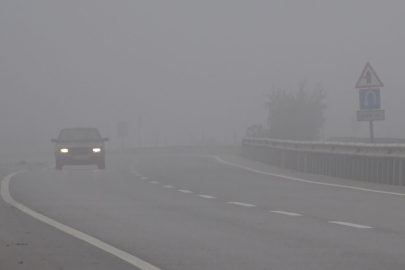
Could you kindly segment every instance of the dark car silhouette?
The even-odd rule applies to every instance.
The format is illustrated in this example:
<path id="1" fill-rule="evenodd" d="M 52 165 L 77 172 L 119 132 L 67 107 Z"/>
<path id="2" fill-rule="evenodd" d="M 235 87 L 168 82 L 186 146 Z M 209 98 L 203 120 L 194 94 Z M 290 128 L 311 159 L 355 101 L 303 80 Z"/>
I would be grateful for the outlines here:
<path id="1" fill-rule="evenodd" d="M 108 141 L 108 138 L 102 138 L 97 128 L 67 128 L 61 130 L 58 139 L 51 139 L 55 143 L 55 150 L 56 170 L 61 170 L 64 165 L 97 165 L 99 169 L 105 169 L 105 147 L 104 142 Z"/>

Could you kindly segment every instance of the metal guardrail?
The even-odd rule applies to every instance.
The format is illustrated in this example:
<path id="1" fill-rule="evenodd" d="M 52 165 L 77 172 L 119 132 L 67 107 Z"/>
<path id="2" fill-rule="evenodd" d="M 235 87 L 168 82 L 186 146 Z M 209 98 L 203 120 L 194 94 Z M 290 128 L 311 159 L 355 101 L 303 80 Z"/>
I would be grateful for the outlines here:
<path id="1" fill-rule="evenodd" d="M 405 144 L 380 144 L 358 143 L 326 142 L 314 142 L 292 141 L 265 139 L 255 139 L 249 138 L 242 141 L 242 155 L 247 158 L 270 164 L 276 166 L 301 172 L 318 174 L 349 179 L 369 182 L 396 185 L 405 185 Z"/>

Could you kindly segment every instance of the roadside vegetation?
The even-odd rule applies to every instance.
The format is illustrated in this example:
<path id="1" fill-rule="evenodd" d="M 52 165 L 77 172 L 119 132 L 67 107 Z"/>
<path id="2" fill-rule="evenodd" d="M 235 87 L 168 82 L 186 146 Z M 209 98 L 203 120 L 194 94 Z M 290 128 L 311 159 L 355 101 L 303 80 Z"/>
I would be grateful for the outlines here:
<path id="1" fill-rule="evenodd" d="M 319 140 L 321 131 L 325 123 L 325 112 L 328 106 L 325 102 L 327 95 L 326 90 L 319 84 L 315 86 L 312 90 L 308 90 L 305 82 L 301 82 L 298 86 L 298 90 L 290 91 L 283 89 L 274 90 L 268 95 L 268 100 L 265 105 L 268 112 L 267 126 L 260 124 L 255 124 L 247 128 L 247 137 L 280 139 L 287 140 L 293 140 L 308 141 Z"/>

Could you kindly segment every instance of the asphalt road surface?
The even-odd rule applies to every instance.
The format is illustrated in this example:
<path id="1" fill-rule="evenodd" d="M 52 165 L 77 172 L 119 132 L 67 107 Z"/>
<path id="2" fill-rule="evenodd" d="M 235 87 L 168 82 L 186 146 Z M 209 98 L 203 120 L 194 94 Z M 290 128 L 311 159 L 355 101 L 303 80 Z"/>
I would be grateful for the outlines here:
<path id="1" fill-rule="evenodd" d="M 363 269 L 367 270 L 396 269 L 405 270 L 405 196 L 399 195 L 405 192 L 403 187 L 393 187 L 398 194 L 375 192 L 376 186 L 353 189 L 348 181 L 343 183 L 327 177 L 324 181 L 335 184 L 325 185 L 262 174 L 220 162 L 213 157 L 170 155 L 153 155 L 149 156 L 117 156 L 109 158 L 106 170 L 98 170 L 94 167 L 67 167 L 61 171 L 51 169 L 30 171 L 16 175 L 10 182 L 10 193 L 13 199 L 38 213 L 77 230 L 163 270 L 194 270 L 206 269 L 237 270 L 255 269 L 322 270 Z M 81 258 L 89 257 L 100 262 L 93 269 L 140 269 L 103 250 L 94 251 L 95 247 L 76 239 L 87 248 L 81 248 Z M 77 256 L 73 251 L 64 254 L 74 261 Z M 51 235 L 58 229 L 45 225 Z M 240 159 L 238 165 L 253 164 Z M 311 181 L 311 176 L 299 175 Z M 75 238 L 62 232 L 66 238 Z"/>

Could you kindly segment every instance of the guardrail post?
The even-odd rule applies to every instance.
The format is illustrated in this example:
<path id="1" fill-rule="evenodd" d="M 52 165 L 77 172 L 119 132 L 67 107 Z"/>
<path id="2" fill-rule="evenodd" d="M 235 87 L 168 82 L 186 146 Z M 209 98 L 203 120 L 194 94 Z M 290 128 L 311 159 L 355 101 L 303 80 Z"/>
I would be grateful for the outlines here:
<path id="1" fill-rule="evenodd" d="M 401 159 L 399 159 L 399 185 L 403 186 L 404 185 L 403 178 L 403 160 Z"/>
<path id="2" fill-rule="evenodd" d="M 378 176 L 377 181 L 378 183 L 382 183 L 383 181 L 382 176 L 383 178 L 383 159 L 381 158 L 376 159 L 378 160 Z"/>
<path id="3" fill-rule="evenodd" d="M 343 169 L 344 163 L 343 165 L 344 161 L 344 157 L 343 155 L 339 155 L 339 164 L 338 177 L 343 178 L 344 178 L 343 170 L 344 168 Z"/>
<path id="4" fill-rule="evenodd" d="M 393 158 L 393 164 L 392 173 L 393 185 L 397 185 L 398 167 L 398 160 L 395 158 Z"/>
<path id="5" fill-rule="evenodd" d="M 301 152 L 297 152 L 296 155 L 296 163 L 297 171 L 301 171 Z"/>
<path id="6" fill-rule="evenodd" d="M 331 176 L 336 177 L 336 173 L 337 161 L 337 155 L 332 155 L 331 158 L 332 168 L 332 172 Z"/>
<path id="7" fill-rule="evenodd" d="M 373 157 L 371 159 L 371 180 L 372 178 L 371 182 L 376 183 L 378 178 L 377 174 L 378 172 L 378 167 L 377 158 Z"/>
<path id="8" fill-rule="evenodd" d="M 395 177 L 394 179 L 395 171 L 395 160 L 396 159 L 392 158 L 390 160 L 390 167 L 389 169 L 390 171 L 389 175 L 390 179 L 390 183 L 391 185 L 395 185 Z"/>
<path id="9" fill-rule="evenodd" d="M 367 181 L 367 174 L 368 158 L 366 157 L 364 158 L 358 157 L 361 158 L 363 162 L 362 163 L 361 179 L 361 181 Z"/>
<path id="10" fill-rule="evenodd" d="M 361 181 L 361 177 L 362 163 L 363 159 L 358 156 L 354 156 L 355 164 L 355 176 L 356 180 Z"/>
<path id="11" fill-rule="evenodd" d="M 344 177 L 345 179 L 349 179 L 350 177 L 350 168 L 351 170 L 350 157 L 348 156 L 344 156 L 344 167 L 343 171 L 344 173 Z"/>
<path id="12" fill-rule="evenodd" d="M 365 175 L 364 181 L 371 182 L 371 177 L 369 176 L 371 176 L 370 172 L 372 167 L 371 164 L 371 158 L 367 157 L 366 160 L 364 175 Z"/>
<path id="13" fill-rule="evenodd" d="M 309 172 L 308 165 L 308 155 L 309 155 L 306 151 L 303 156 L 304 157 L 303 164 L 304 162 L 303 166 L 304 165 L 303 171 L 304 173 L 308 173 Z"/>
<path id="14" fill-rule="evenodd" d="M 285 150 L 281 150 L 281 166 L 282 168 L 286 168 L 286 155 Z"/>
<path id="15" fill-rule="evenodd" d="M 388 163 L 389 163 L 387 158 L 383 158 L 382 167 L 383 167 L 381 180 L 383 181 L 381 182 L 385 184 L 388 183 L 388 178 L 387 180 L 388 176 L 387 174 L 388 168 Z"/>

